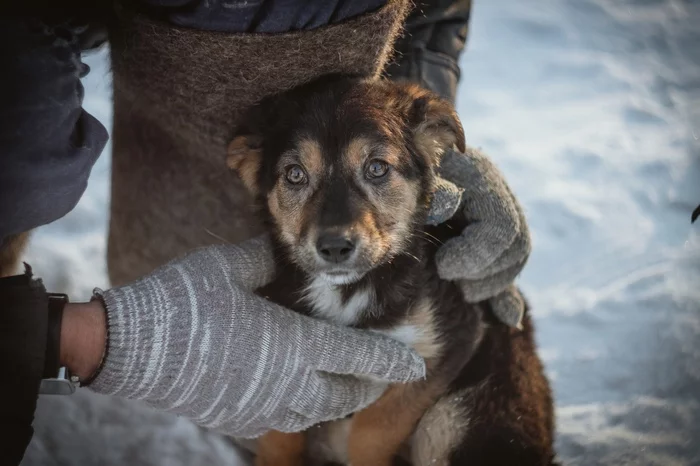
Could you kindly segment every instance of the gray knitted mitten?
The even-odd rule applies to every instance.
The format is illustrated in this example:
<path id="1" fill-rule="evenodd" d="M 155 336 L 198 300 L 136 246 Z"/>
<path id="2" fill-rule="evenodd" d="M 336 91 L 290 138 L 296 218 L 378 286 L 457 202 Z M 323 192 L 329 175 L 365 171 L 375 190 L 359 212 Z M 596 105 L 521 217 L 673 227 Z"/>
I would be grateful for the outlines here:
<path id="1" fill-rule="evenodd" d="M 108 323 L 108 348 L 102 369 L 89 387 L 98 392 L 144 401 L 152 406 L 188 417 L 198 424 L 236 437 L 255 437 L 270 429 L 287 432 L 303 430 L 319 422 L 340 418 L 369 405 L 381 395 L 388 384 L 379 380 L 405 382 L 424 377 L 425 367 L 422 359 L 402 344 L 377 334 L 340 327 L 292 312 L 255 295 L 252 291 L 273 279 L 275 265 L 268 238 L 258 238 L 239 245 L 219 245 L 197 250 L 160 268 L 148 276 L 129 285 L 97 293 L 105 303 Z"/>
<path id="2" fill-rule="evenodd" d="M 458 281 L 467 301 L 474 302 L 488 299 L 497 317 L 506 324 L 519 328 L 524 310 L 524 301 L 512 283 L 526 263 L 531 249 L 529 230 L 522 209 L 508 187 L 501 173 L 489 159 L 478 150 L 468 148 L 465 154 L 450 151 L 444 155 L 439 170 L 441 176 L 431 204 L 429 223 L 436 224 L 449 220 L 461 207 L 472 222 L 459 236 L 448 241 L 440 248 L 436 257 L 438 272 L 443 279 Z"/>

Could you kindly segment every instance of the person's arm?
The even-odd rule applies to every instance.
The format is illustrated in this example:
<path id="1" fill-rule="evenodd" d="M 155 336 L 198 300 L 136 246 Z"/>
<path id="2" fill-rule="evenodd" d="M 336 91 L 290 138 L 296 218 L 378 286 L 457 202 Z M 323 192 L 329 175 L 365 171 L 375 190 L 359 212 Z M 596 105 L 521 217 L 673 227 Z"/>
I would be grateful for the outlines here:
<path id="1" fill-rule="evenodd" d="M 0 18 L 0 58 L 3 79 L 0 88 L 0 277 L 12 274 L 26 242 L 28 231 L 62 217 L 72 209 L 84 192 L 91 168 L 106 144 L 107 134 L 106 129 L 82 108 L 83 90 L 79 78 L 88 70 L 81 62 L 75 32 L 65 19 L 39 20 L 37 11 L 25 16 L 5 15 Z M 13 464 L 19 462 L 33 434 L 31 426 L 41 379 L 44 375 L 47 324 L 46 317 L 48 301 L 43 285 L 28 274 L 0 279 L 0 366 L 7 379 L 0 386 L 0 427 L 3 432 L 3 460 Z"/>
<path id="2" fill-rule="evenodd" d="M 437 93 L 444 98 L 454 103 L 456 99 L 460 74 L 459 60 L 467 42 L 472 0 L 417 0 L 405 23 L 404 32 L 395 44 L 396 58 L 390 63 L 385 71 L 385 75 L 393 80 L 407 80 L 418 84 Z"/>
<path id="3" fill-rule="evenodd" d="M 60 336 L 60 364 L 68 369 L 71 374 L 78 376 L 80 380 L 87 381 L 96 373 L 103 359 L 107 345 L 106 322 L 106 312 L 100 300 L 93 300 L 85 303 L 67 303 L 64 308 Z"/>
<path id="4" fill-rule="evenodd" d="M 35 17 L 3 16 L 0 20 L 0 62 L 3 68 L 3 80 L 0 89 L 0 260 L 11 263 L 18 254 L 3 259 L 3 253 L 18 246 L 13 237 L 60 218 L 72 210 L 84 192 L 91 169 L 106 144 L 108 137 L 106 129 L 93 117 L 82 108 L 83 90 L 80 79 L 88 70 L 80 59 L 80 48 L 76 25 L 63 18 L 41 20 Z M 0 270 L 9 268 L 15 264 L 0 264 Z"/>
<path id="5" fill-rule="evenodd" d="M 269 239 L 260 237 L 235 246 L 228 244 L 198 249 L 161 267 L 136 282 L 95 294 L 106 309 L 107 344 L 104 358 L 88 387 L 97 392 L 145 402 L 153 407 L 187 417 L 200 425 L 235 437 L 255 437 L 271 429 L 287 432 L 303 430 L 319 422 L 340 418 L 367 406 L 378 398 L 390 382 L 405 382 L 425 377 L 425 364 L 417 354 L 401 343 L 371 332 L 341 327 L 285 309 L 258 296 L 253 291 L 274 279 L 275 263 Z M 95 359 L 91 356 L 84 367 L 92 367 Z"/>
<path id="6" fill-rule="evenodd" d="M 253 291 L 274 278 L 275 265 L 271 246 L 266 238 L 258 238 L 239 245 L 222 245 L 199 249 L 165 265 L 135 283 L 97 293 L 89 303 L 70 303 L 63 306 L 58 354 L 61 363 L 91 389 L 97 392 L 145 402 L 156 408 L 182 415 L 202 426 L 236 437 L 254 437 L 271 429 L 297 432 L 323 421 L 340 418 L 369 405 L 383 393 L 389 382 L 405 382 L 425 377 L 425 361 L 403 344 L 372 332 L 341 327 L 287 310 L 255 295 Z M 6 439 L 12 447 L 6 454 L 11 465 L 19 462 L 31 437 L 31 423 L 41 379 L 50 376 L 44 368 L 49 349 L 48 303 L 44 286 L 29 273 L 0 280 L 0 361 L 10 377 L 0 388 L 0 424 L 13 435 Z"/>

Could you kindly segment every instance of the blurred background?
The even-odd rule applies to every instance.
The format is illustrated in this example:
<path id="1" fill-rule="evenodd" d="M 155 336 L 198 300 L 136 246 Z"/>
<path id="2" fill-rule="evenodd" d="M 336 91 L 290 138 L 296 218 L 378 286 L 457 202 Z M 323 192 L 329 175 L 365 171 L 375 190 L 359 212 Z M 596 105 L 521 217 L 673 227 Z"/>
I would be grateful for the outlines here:
<path id="1" fill-rule="evenodd" d="M 519 281 L 534 309 L 538 343 L 556 396 L 557 451 L 567 465 L 700 465 L 700 222 L 691 226 L 690 214 L 700 201 L 700 1 L 689 0 L 540 0 L 531 3 L 512 0 L 475 0 L 469 39 L 463 58 L 458 107 L 470 144 L 482 148 L 497 162 L 526 210 L 535 243 L 531 258 Z M 82 390 L 75 397 L 42 397 L 35 424 L 36 433 L 23 465 L 245 465 L 228 442 L 181 419 L 155 412 L 135 403 L 101 397 Z M 50 289 L 68 292 L 74 301 L 88 298 L 94 286 L 107 287 L 105 255 L 109 186 L 110 146 L 92 171 L 89 188 L 74 212 L 37 232 L 32 238 L 28 259 Z M 85 58 L 92 71 L 85 80 L 85 108 L 110 128 L 111 120 L 108 50 L 102 50 Z"/>

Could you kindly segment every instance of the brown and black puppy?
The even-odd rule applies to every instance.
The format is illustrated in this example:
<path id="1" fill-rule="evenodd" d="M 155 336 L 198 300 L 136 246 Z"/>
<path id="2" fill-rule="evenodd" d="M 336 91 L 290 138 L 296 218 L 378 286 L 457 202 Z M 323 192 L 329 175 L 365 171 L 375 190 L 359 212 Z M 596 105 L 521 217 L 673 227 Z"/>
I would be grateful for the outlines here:
<path id="1" fill-rule="evenodd" d="M 300 465 L 327 459 L 358 466 L 391 466 L 401 455 L 413 465 L 544 465 L 552 463 L 553 424 L 550 391 L 537 356 L 528 316 L 520 333 L 491 321 L 487 304 L 466 304 L 456 284 L 439 280 L 432 258 L 442 241 L 461 232 L 466 223 L 462 218 L 436 228 L 424 227 L 441 153 L 454 147 L 463 151 L 465 143 L 461 124 L 451 105 L 417 86 L 336 76 L 329 76 L 289 92 L 265 99 L 250 111 L 238 135 L 229 146 L 228 163 L 254 195 L 273 234 L 280 261 L 278 278 L 258 293 L 297 311 L 345 325 L 377 330 L 411 345 L 427 360 L 427 377 L 419 382 L 392 385 L 377 402 L 348 419 L 325 426 L 336 438 L 329 442 L 337 447 L 326 458 L 310 457 L 315 448 L 305 446 L 305 434 L 270 433 L 259 440 L 257 465 L 275 466 Z"/>

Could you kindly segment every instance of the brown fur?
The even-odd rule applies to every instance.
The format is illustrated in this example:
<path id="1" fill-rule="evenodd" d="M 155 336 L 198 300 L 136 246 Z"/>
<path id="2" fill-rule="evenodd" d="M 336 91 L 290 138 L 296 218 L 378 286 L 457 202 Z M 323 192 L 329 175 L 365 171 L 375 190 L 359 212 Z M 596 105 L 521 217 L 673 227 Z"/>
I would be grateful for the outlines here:
<path id="1" fill-rule="evenodd" d="M 15 275 L 13 274 L 18 273 L 18 269 L 21 257 L 28 243 L 30 232 L 24 232 L 6 237 L 0 244 L 0 278 Z"/>
<path id="2" fill-rule="evenodd" d="M 469 428 L 471 421 L 469 412 L 462 401 L 470 389 L 466 389 L 441 398 L 425 412 L 415 430 L 411 444 L 411 448 L 403 452 L 402 456 L 417 465 L 448 466 L 450 453 L 456 449 Z"/>
<path id="3" fill-rule="evenodd" d="M 249 156 L 249 151 L 255 150 L 256 144 L 247 137 L 242 136 L 234 139 L 228 146 L 227 159 L 227 163 L 228 167 L 236 172 L 244 185 L 252 196 L 256 196 L 258 194 L 256 189 L 260 158 Z"/>
<path id="4" fill-rule="evenodd" d="M 352 121 L 353 129 L 336 137 L 346 142 L 334 149 L 338 151 L 337 163 L 332 163 L 321 157 L 321 141 L 312 141 L 309 134 L 292 135 L 287 145 L 275 148 L 279 153 L 274 165 L 268 166 L 264 174 L 259 168 L 266 149 L 251 148 L 247 155 L 239 146 L 250 138 L 259 139 L 259 135 L 247 134 L 246 127 L 254 123 L 248 120 L 229 148 L 229 166 L 240 170 L 240 175 L 252 192 L 259 193 L 259 188 L 253 181 L 255 172 L 258 177 L 269 177 L 271 171 L 275 172 L 259 201 L 263 203 L 294 260 L 306 267 L 312 267 L 313 255 L 320 229 L 328 232 L 349 231 L 357 238 L 362 249 L 359 260 L 365 263 L 365 269 L 381 259 L 395 255 L 410 237 L 415 214 L 423 211 L 427 204 L 429 186 L 422 186 L 416 170 L 433 165 L 441 150 L 454 145 L 464 147 L 463 131 L 453 109 L 416 86 L 395 87 L 358 81 L 358 86 L 349 90 L 343 107 L 333 110 L 338 121 Z M 366 179 L 363 166 L 374 160 L 386 162 L 399 176 L 388 176 L 385 184 Z M 284 173 L 290 167 L 302 167 L 309 181 L 303 186 L 293 186 L 285 180 Z M 351 203 L 356 213 L 326 207 L 345 194 L 357 200 Z M 416 158 L 414 165 L 405 165 L 405 144 L 410 138 L 414 152 L 426 153 L 426 158 Z M 319 196 L 320 180 L 333 179 L 325 196 Z M 360 109 L 356 103 L 364 98 L 363 91 L 374 94 L 367 100 L 375 103 Z M 409 134 L 403 134 L 399 122 L 403 118 L 411 119 Z M 354 181 L 355 191 L 341 192 L 346 184 L 343 177 Z M 324 127 L 329 122 L 319 119 L 308 124 Z M 410 176 L 399 175 L 403 171 L 413 171 Z M 403 95 L 394 95 L 396 89 L 402 89 Z M 262 103 L 262 107 L 273 107 L 268 103 Z M 426 137 L 433 142 L 426 146 Z M 330 222 L 333 226 L 321 225 Z"/>
<path id="5" fill-rule="evenodd" d="M 115 285 L 131 281 L 193 248 L 223 241 L 238 242 L 264 231 L 250 207 L 251 197 L 235 175 L 221 170 L 222 158 L 245 109 L 266 95 L 292 88 L 326 73 L 339 72 L 374 77 L 381 73 L 409 6 L 409 0 L 392 0 L 379 10 L 345 22 L 309 31 L 280 34 L 226 34 L 181 28 L 151 20 L 118 3 L 116 19 L 110 30 L 114 94 L 114 111 L 111 210 L 108 247 L 108 267 L 111 281 Z"/>
<path id="6" fill-rule="evenodd" d="M 303 457 L 305 446 L 305 439 L 303 433 L 284 433 L 276 431 L 270 431 L 260 438 L 259 443 L 259 453 L 256 458 L 256 466 L 304 466 Z"/>
<path id="7" fill-rule="evenodd" d="M 439 279 L 432 259 L 439 245 L 467 226 L 462 216 L 434 229 L 423 226 L 440 154 L 453 146 L 464 148 L 464 133 L 452 106 L 417 86 L 331 76 L 289 92 L 266 99 L 248 115 L 240 134 L 262 143 L 246 153 L 258 170 L 254 191 L 272 229 L 280 263 L 276 281 L 259 290 L 259 294 L 295 310 L 361 328 L 372 328 L 409 343 L 426 359 L 427 375 L 425 381 L 392 385 L 380 400 L 347 420 L 321 425 L 326 434 L 310 431 L 307 435 L 323 440 L 325 448 L 298 450 L 300 435 L 268 434 L 258 443 L 259 465 L 265 464 L 269 452 L 288 451 L 290 463 L 320 460 L 311 453 L 358 466 L 389 466 L 401 455 L 416 466 L 509 464 L 544 465 L 552 463 L 553 417 L 548 385 L 538 361 L 528 316 L 521 334 L 493 321 L 486 303 L 466 304 L 457 285 Z M 349 282 L 323 282 L 329 261 L 323 261 L 317 240 L 323 232 L 352 236 L 354 247 L 352 258 L 339 264 L 356 274 Z M 373 160 L 391 161 L 389 171 L 378 180 L 366 174 Z M 290 166 L 304 171 L 303 182 L 289 181 Z M 343 435 L 347 435 L 345 451 L 336 451 Z M 241 166 L 240 161 L 230 161 L 231 166 Z"/>
<path id="8" fill-rule="evenodd" d="M 420 419 L 428 408 L 435 404 L 445 387 L 439 378 L 430 378 L 425 381 L 410 384 L 394 385 L 385 392 L 382 397 L 369 407 L 353 416 L 348 443 L 349 463 L 355 466 L 391 466 L 402 445 L 406 442 Z"/>
<path id="9" fill-rule="evenodd" d="M 323 169 L 323 163 L 321 151 L 317 141 L 309 138 L 302 138 L 297 144 L 301 161 L 308 169 L 311 173 L 320 174 Z"/>
<path id="10" fill-rule="evenodd" d="M 425 359 L 428 365 L 428 369 L 432 369 L 431 365 L 441 357 L 444 349 L 441 343 L 440 336 L 436 320 L 436 308 L 435 304 L 432 300 L 425 298 L 416 304 L 404 320 L 398 325 L 411 325 L 421 330 L 421 335 L 412 345 L 416 352 Z"/>
<path id="11" fill-rule="evenodd" d="M 430 377 L 424 381 L 411 384 L 394 384 L 374 404 L 355 414 L 348 428 L 342 427 L 330 440 L 330 446 L 335 450 L 330 454 L 354 466 L 391 466 L 394 459 L 408 440 L 416 425 L 423 415 L 445 392 L 448 386 L 447 380 L 440 373 L 439 364 L 443 347 L 434 322 L 435 310 L 429 300 L 423 299 L 407 312 L 407 317 L 395 326 L 410 324 L 418 326 L 422 331 L 422 335 L 412 347 L 425 359 Z M 306 443 L 304 433 L 292 433 L 286 434 L 275 431 L 271 431 L 260 438 L 256 460 L 256 466 L 266 466 L 272 464 L 303 464 L 309 460 L 306 448 L 298 448 Z M 344 421 L 330 424 L 327 429 L 336 430 Z M 441 453 L 446 456 L 451 450 L 444 449 Z M 272 462 L 269 458 L 275 458 L 279 463 Z M 430 451 L 435 454 L 437 450 L 433 447 Z M 340 442 L 346 442 L 346 447 L 341 446 Z M 283 453 L 287 455 L 282 462 Z M 420 465 L 431 463 L 414 463 Z"/>

